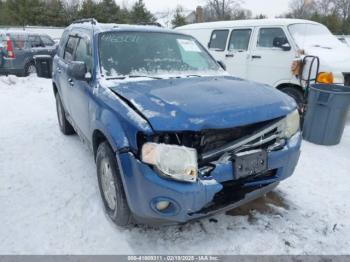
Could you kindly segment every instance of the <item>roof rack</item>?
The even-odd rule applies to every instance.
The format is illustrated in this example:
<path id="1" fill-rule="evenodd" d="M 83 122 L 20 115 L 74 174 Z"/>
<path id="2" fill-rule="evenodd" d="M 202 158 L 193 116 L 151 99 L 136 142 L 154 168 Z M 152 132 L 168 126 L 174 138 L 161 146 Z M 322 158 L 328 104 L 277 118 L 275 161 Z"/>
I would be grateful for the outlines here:
<path id="1" fill-rule="evenodd" d="M 152 26 L 163 27 L 160 23 L 156 22 L 142 22 L 137 24 L 139 25 Z"/>
<path id="2" fill-rule="evenodd" d="M 92 18 L 87 18 L 85 19 L 81 19 L 73 21 L 72 24 L 85 23 L 90 23 L 94 25 L 96 25 L 98 23 L 96 19 Z"/>

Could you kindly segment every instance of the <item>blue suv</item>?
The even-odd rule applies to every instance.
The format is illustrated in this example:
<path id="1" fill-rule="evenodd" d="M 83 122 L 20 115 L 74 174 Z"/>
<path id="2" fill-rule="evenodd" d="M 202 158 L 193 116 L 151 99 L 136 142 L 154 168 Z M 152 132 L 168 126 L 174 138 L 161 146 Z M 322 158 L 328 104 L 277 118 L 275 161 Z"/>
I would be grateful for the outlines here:
<path id="1" fill-rule="evenodd" d="M 99 24 L 94 19 L 75 22 L 65 30 L 53 61 L 52 76 L 59 126 L 63 134 L 68 135 L 76 132 L 91 148 L 95 157 L 100 193 L 107 213 L 118 226 L 125 226 L 131 223 L 164 224 L 182 223 L 231 209 L 264 195 L 276 187 L 279 182 L 292 175 L 299 159 L 301 140 L 299 125 L 299 116 L 295 102 L 285 94 L 271 87 L 229 76 L 204 48 L 191 36 L 153 26 L 140 26 L 109 24 Z M 49 64 L 45 57 L 37 57 L 37 65 Z M 45 73 L 38 70 L 39 76 L 48 77 Z"/>

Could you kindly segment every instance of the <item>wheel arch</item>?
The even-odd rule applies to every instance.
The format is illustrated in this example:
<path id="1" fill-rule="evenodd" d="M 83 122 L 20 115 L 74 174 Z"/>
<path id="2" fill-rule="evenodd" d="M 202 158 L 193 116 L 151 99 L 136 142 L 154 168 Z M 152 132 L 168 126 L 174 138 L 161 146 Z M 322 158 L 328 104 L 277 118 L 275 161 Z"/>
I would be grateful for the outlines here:
<path id="1" fill-rule="evenodd" d="M 280 90 L 280 91 L 284 88 L 288 87 L 297 89 L 297 90 L 302 92 L 303 94 L 304 92 L 303 88 L 299 85 L 298 85 L 291 83 L 282 83 L 280 84 L 277 86 L 276 85 L 276 89 Z"/>

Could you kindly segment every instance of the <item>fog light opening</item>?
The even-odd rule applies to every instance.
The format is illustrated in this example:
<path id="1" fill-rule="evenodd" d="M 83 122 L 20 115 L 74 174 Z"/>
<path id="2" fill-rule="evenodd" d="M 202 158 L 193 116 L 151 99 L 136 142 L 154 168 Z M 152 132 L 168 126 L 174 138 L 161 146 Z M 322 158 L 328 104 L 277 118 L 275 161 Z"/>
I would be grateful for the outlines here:
<path id="1" fill-rule="evenodd" d="M 170 206 L 170 202 L 169 201 L 161 200 L 162 201 L 158 201 L 155 206 L 158 211 L 164 211 Z"/>

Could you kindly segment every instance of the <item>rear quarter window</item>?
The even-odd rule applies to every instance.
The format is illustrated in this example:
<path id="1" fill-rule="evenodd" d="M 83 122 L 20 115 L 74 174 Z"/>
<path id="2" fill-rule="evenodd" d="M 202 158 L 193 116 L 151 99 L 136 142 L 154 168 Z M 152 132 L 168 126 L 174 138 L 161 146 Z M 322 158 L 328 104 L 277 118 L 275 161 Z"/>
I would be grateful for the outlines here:
<path id="1" fill-rule="evenodd" d="M 28 38 L 28 36 L 24 34 L 10 34 L 10 38 L 12 43 L 12 46 L 14 49 L 21 50 L 25 49 L 29 47 Z"/>

